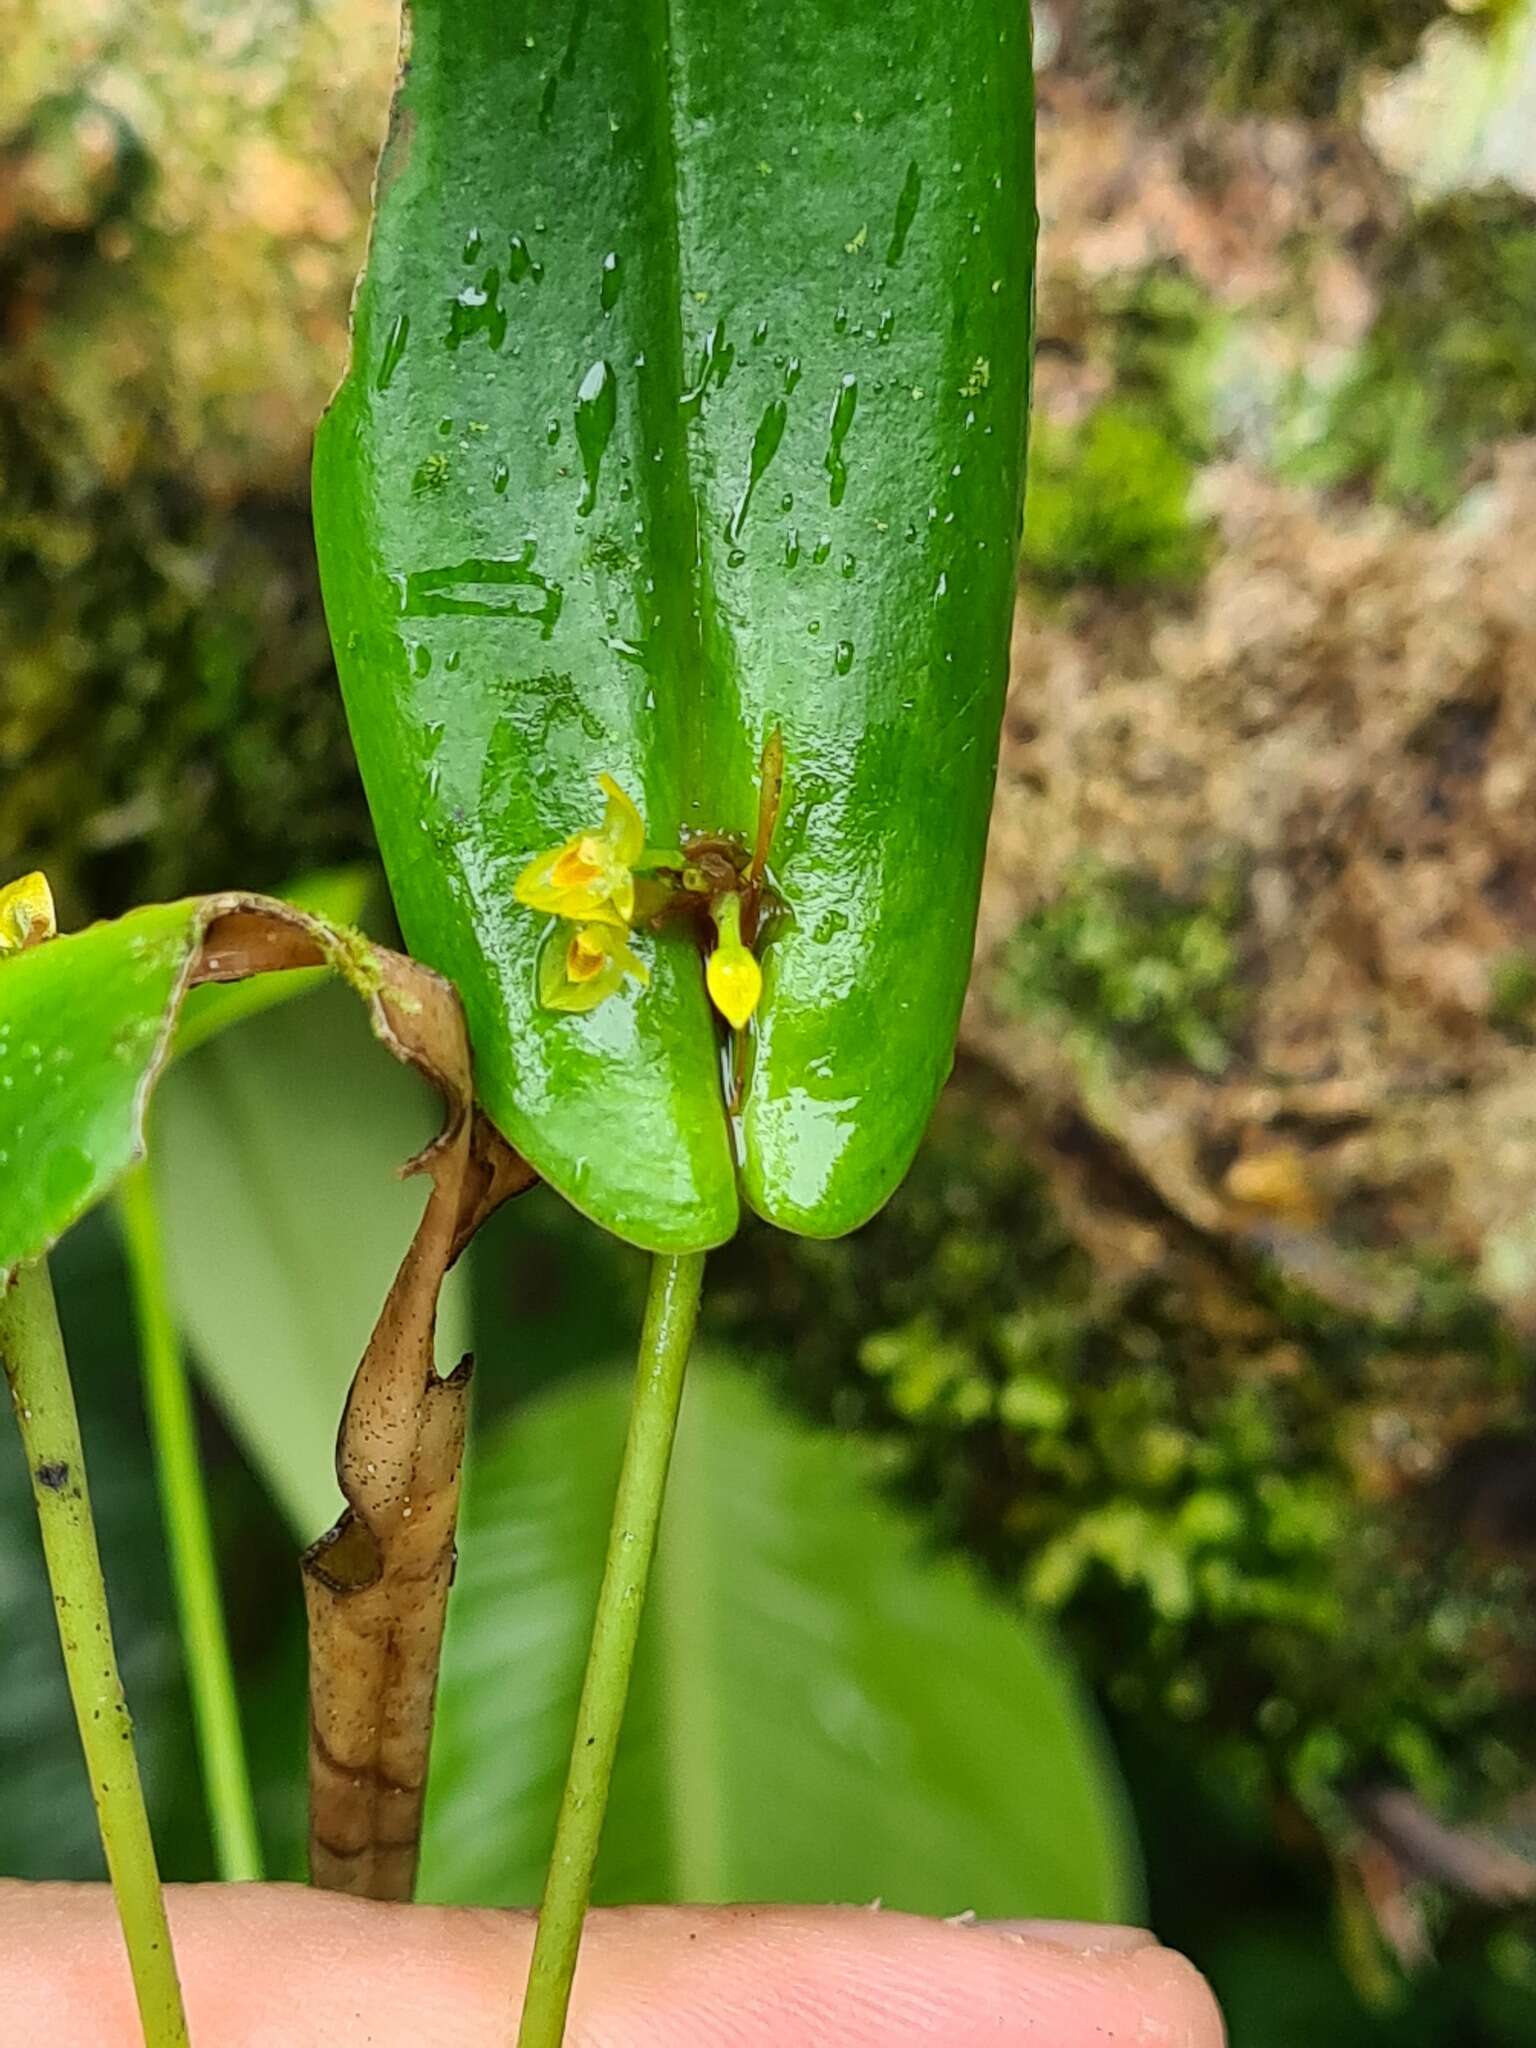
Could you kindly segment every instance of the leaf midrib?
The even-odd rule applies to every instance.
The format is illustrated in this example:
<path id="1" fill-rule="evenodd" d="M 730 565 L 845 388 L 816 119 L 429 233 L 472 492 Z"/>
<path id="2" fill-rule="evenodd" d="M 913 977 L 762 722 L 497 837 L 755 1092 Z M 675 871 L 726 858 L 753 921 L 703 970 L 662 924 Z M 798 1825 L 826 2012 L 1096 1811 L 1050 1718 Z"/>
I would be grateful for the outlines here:
<path id="1" fill-rule="evenodd" d="M 687 385 L 683 312 L 683 196 L 681 172 L 680 103 L 672 0 L 652 0 L 652 59 L 656 89 L 644 96 L 652 115 L 646 155 L 656 196 L 656 212 L 665 229 L 665 248 L 651 251 L 660 302 L 659 331 L 666 353 L 658 367 L 667 459 L 661 464 L 653 496 L 651 528 L 660 618 L 667 642 L 668 666 L 676 679 L 676 758 L 680 764 L 677 825 L 687 827 L 686 800 L 706 790 L 704 663 L 701 618 L 705 598 L 700 530 L 700 507 L 689 458 L 689 424 L 679 401 Z"/>

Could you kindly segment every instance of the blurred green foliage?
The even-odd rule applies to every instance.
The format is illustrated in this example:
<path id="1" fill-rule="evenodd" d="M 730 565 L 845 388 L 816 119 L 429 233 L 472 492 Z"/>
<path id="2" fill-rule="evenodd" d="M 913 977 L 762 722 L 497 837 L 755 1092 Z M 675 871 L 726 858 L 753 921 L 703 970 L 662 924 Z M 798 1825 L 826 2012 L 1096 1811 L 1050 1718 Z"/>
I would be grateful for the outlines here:
<path id="1" fill-rule="evenodd" d="M 1199 525 L 1190 518 L 1188 500 L 1194 477 L 1194 464 L 1155 421 L 1135 408 L 1110 402 L 1099 405 L 1071 428 L 1040 420 L 1033 435 L 1022 559 L 1027 576 L 1046 588 L 1182 583 L 1195 579 L 1205 564 L 1205 547 Z"/>
<path id="2" fill-rule="evenodd" d="M 654 1581 L 649 1593 L 595 1887 L 601 1901 L 874 1898 L 907 1912 L 1049 1913 L 1118 1918 L 1141 1910 L 1134 1844 L 1116 1775 L 1053 1631 L 1007 1610 L 960 1561 L 926 1554 L 906 1517 L 872 1495 L 862 1447 L 793 1419 L 741 1362 L 702 1354 L 691 1363 Z M 421 1890 L 430 1900 L 528 1904 L 539 1894 L 627 1420 L 629 1373 L 622 1367 L 577 1376 L 481 1429 L 469 1476 L 440 1701 Z"/>
<path id="3" fill-rule="evenodd" d="M 1198 579 L 1208 559 L 1208 530 L 1189 502 L 1198 464 L 1212 453 L 1211 373 L 1225 326 L 1206 293 L 1179 267 L 1161 263 L 1075 291 L 1058 278 L 1055 290 L 1069 302 L 1057 310 L 1073 330 L 1070 351 L 1103 372 L 1111 393 L 1069 422 L 1039 412 L 1033 425 L 1022 554 L 1025 577 L 1047 592 L 1083 584 L 1103 587 L 1182 586 Z"/>
<path id="4" fill-rule="evenodd" d="M 121 1640 L 119 1647 L 124 1677 L 143 1719 L 140 1754 L 147 1790 L 164 1812 L 180 1759 L 190 1741 L 189 1708 L 179 1672 L 169 1583 L 158 1550 L 153 1475 L 134 1378 L 104 1372 L 104 1340 L 115 1316 L 127 1327 L 129 1306 L 103 1230 L 78 1237 L 59 1264 L 67 1338 L 77 1355 L 73 1367 L 88 1457 L 105 1437 L 122 1436 L 122 1453 L 92 1475 L 93 1505 Z M 7 1650 L 0 1662 L 0 1755 L 4 1760 L 4 1795 L 0 1799 L 0 1869 L 44 1877 L 94 1876 L 102 1873 L 89 1785 L 84 1775 L 59 1652 L 25 1461 L 8 1412 L 0 1448 L 0 1627 Z M 165 1815 L 165 1827 L 200 1860 L 207 1848 L 185 1838 L 189 1819 L 196 1828 L 196 1786 Z"/>
<path id="5" fill-rule="evenodd" d="M 779 1411 L 738 1367 L 719 1360 L 691 1384 L 602 1868 L 609 1898 L 873 1897 L 916 1910 L 1121 1916 L 1139 1911 L 1136 1851 L 1114 1765 L 1053 1631 L 1020 1621 L 961 1560 L 932 1556 L 900 1513 L 872 1497 L 868 1455 Z M 166 1076 L 152 1123 L 176 1299 L 204 1386 L 229 1424 L 207 1438 L 257 1795 L 275 1876 L 293 1873 L 305 1761 L 300 1586 L 292 1551 L 323 1529 L 340 1506 L 331 1451 L 352 1369 L 422 1201 L 392 1170 L 435 1126 L 432 1095 L 382 1056 L 350 998 L 325 987 L 221 1034 Z M 531 1904 L 540 1885 L 612 1506 L 628 1398 L 637 1258 L 548 1197 L 511 1206 L 467 1262 L 512 1284 L 449 1290 L 436 1334 L 445 1367 L 468 1347 L 470 1297 L 481 1337 L 475 1449 L 445 1679 L 426 1885 L 431 1896 Z M 161 1550 L 161 1532 L 116 1262 L 92 1222 L 57 1257 L 104 1519 L 116 1608 L 168 1872 L 204 1876 L 208 1859 Z M 0 1520 L 17 1531 L 15 1574 L 0 1569 L 0 1620 L 8 1625 L 0 1713 L 10 1791 L 0 1806 L 0 1871 L 92 1874 L 92 1833 L 20 1457 L 0 1477 Z M 558 1362 L 526 1280 L 537 1272 L 583 1310 Z M 1032 1745 L 1003 1777 L 997 1764 L 1022 1720 Z M 568 1381 L 530 1402 L 532 1352 L 544 1376 Z M 83 1276 L 70 1254 L 77 1244 L 105 1255 Z M 59 1823 L 42 1819 L 68 1782 Z"/>
<path id="6" fill-rule="evenodd" d="M 1370 262 L 1380 295 L 1378 312 L 1360 353 L 1329 403 L 1323 425 L 1295 466 L 1307 481 L 1367 486 L 1377 495 L 1422 516 L 1439 517 L 1451 509 L 1465 489 L 1471 460 L 1491 441 L 1536 430 L 1536 200 L 1498 188 L 1444 199 L 1407 218 L 1386 240 Z"/>
<path id="7" fill-rule="evenodd" d="M 13 868 L 47 867 L 68 920 L 198 888 L 271 884 L 300 867 L 350 856 L 370 840 L 334 683 L 301 512 L 253 500 L 236 510 L 202 504 L 169 467 L 145 466 L 120 483 L 99 475 L 39 394 L 12 383 L 0 369 L 0 667 L 7 679 L 0 715 L 0 841 Z"/>
<path id="8" fill-rule="evenodd" d="M 1530 1564 L 1467 1511 L 1454 1448 L 1477 1417 L 1516 1470 L 1536 1456 L 1516 1391 L 1530 1366 L 1489 1312 L 1454 1284 L 1429 1276 L 1414 1311 L 1395 1325 L 1349 1316 L 1295 1292 L 1260 1264 L 1206 1252 L 1114 1288 L 1071 1236 L 1006 1122 L 952 1098 L 913 1177 L 879 1220 L 840 1247 L 754 1235 L 721 1258 L 725 1325 L 773 1345 L 798 1399 L 884 1443 L 891 1477 L 928 1507 L 943 1535 L 981 1554 L 1026 1603 L 1062 1614 L 1088 1669 L 1126 1713 L 1199 1742 L 1202 1762 L 1251 1799 L 1292 1802 L 1335 1842 L 1349 1833 L 1348 1788 L 1372 1775 L 1415 1785 L 1440 1812 L 1476 1811 L 1515 1790 L 1534 1761 L 1517 1673 L 1536 1648 Z M 1443 1470 L 1439 1486 L 1403 1484 L 1402 1443 L 1410 1469 Z"/>
<path id="9" fill-rule="evenodd" d="M 114 1228 L 103 1211 L 71 1233 L 52 1262 L 89 1469 L 92 1497 L 119 1656 L 161 1859 L 176 1878 L 201 1881 L 214 1875 L 164 1547 L 160 1509 L 132 1346 L 132 1312 Z M 97 1879 L 104 1875 L 92 1805 L 70 1708 L 24 1459 L 8 1418 L 0 1432 L 0 1667 L 0 1873 L 36 1878 Z M 249 1728 L 269 1742 L 283 1721 L 262 1712 L 284 1609 L 281 1590 L 297 1581 L 276 1513 L 211 1413 L 203 1415 L 202 1436 Z M 280 1742 L 290 1785 L 303 1767 L 302 1691 Z"/>
<path id="10" fill-rule="evenodd" d="M 1123 91 L 1166 116 L 1203 107 L 1230 114 L 1248 111 L 1327 117 L 1346 107 L 1364 72 L 1374 66 L 1397 67 L 1412 58 L 1424 28 L 1456 9 L 1453 0 L 1162 0 L 1153 8 L 1140 0 L 1086 0 L 1084 26 L 1088 47 L 1111 67 Z"/>
<path id="11" fill-rule="evenodd" d="M 999 1002 L 1020 1013 L 1052 1013 L 1066 1020 L 1081 1042 L 1095 1050 L 1116 1050 L 1145 1063 L 1185 1061 L 1208 1074 L 1225 1067 L 1246 1008 L 1235 936 L 1242 919 L 1242 891 L 1233 877 L 1217 878 L 1199 900 L 1181 901 L 1163 894 L 1150 876 L 1084 864 L 1058 896 L 1023 921 L 1005 951 L 997 988 Z"/>
<path id="12" fill-rule="evenodd" d="M 201 1374 L 301 1543 L 312 1541 L 339 1512 L 333 1441 L 347 1387 L 422 1206 L 423 1184 L 400 1178 L 398 1168 L 437 1132 L 440 1108 L 426 1088 L 379 1047 L 353 991 L 333 984 L 239 1025 L 177 1063 L 161 1082 L 154 1109 L 155 1177 L 170 1258 L 172 1295 Z M 469 1345 L 465 1276 L 446 1281 L 438 1318 L 439 1355 L 448 1370 Z M 337 1223 L 338 1190 L 344 1190 L 345 1228 Z"/>
<path id="13" fill-rule="evenodd" d="M 980 1558 L 1024 1609 L 1055 1615 L 1118 1721 L 1150 1842 L 1156 1923 L 1212 1968 L 1244 2042 L 1284 2041 L 1283 2015 L 1319 2041 L 1456 2040 L 1503 2048 L 1502 2020 L 1531 2010 L 1512 1929 L 1498 1970 L 1447 1972 L 1414 1996 L 1423 2029 L 1398 2035 L 1361 2018 L 1318 1936 L 1316 1890 L 1277 1847 L 1270 1815 L 1306 1812 L 1325 1842 L 1348 1842 L 1351 1787 L 1380 1776 L 1410 1782 L 1446 1814 L 1485 1811 L 1530 1774 L 1530 1732 L 1517 1681 L 1533 1650 L 1530 1570 L 1486 1503 L 1527 1498 L 1532 1444 L 1519 1393 L 1530 1362 L 1455 1278 L 1425 1274 L 1416 1309 L 1392 1325 L 1342 1315 L 1284 1286 L 1261 1265 L 1191 1243 L 1147 1277 L 1111 1285 L 1053 1203 L 1010 1107 L 968 1075 L 950 1096 L 911 1181 L 879 1220 L 841 1245 L 752 1231 L 712 1263 L 715 1327 L 751 1344 L 784 1394 L 851 1437 L 839 1455 L 905 1495 L 933 1539 Z M 169 1868 L 177 1877 L 205 1873 L 208 1854 L 191 1775 L 164 1760 L 186 1755 L 185 1709 L 174 1681 L 148 1462 L 114 1317 L 68 1248 L 60 1263 L 99 1490 L 134 1485 L 137 1521 L 114 1516 L 109 1563 Z M 583 1304 L 583 1335 L 553 1367 L 562 1377 L 609 1353 L 634 1313 L 634 1259 L 542 1194 L 508 1209 L 474 1257 L 481 1453 L 493 1478 L 518 1440 L 506 1420 Z M 211 1423 L 208 1441 L 242 1685 L 274 1871 L 293 1871 L 302 1779 L 303 1702 L 291 1544 L 251 1472 Z M 54 1668 L 48 1602 L 33 1578 L 29 1606 L 8 1608 L 7 1683 L 23 1683 L 42 1796 L 58 1800 L 75 1756 L 61 1683 L 50 1706 L 35 1687 Z M 493 1608 L 526 1567 L 553 1474 L 590 1467 L 591 1433 L 579 1454 L 538 1457 L 528 1502 L 471 1507 L 498 1527 L 474 1581 Z M 83 1793 L 68 1834 L 37 1819 L 31 1747 L 5 1807 L 10 1869 L 88 1875 L 96 1868 Z M 504 1735 L 505 1655 L 499 1627 L 473 1618 L 458 1651 L 470 1692 L 445 1707 L 458 1745 Z M 1313 1959 L 1275 2007 L 1241 1931 L 1254 1916 Z M 342 1259 L 367 1187 L 319 1210 L 308 1271 Z M 225 1052 L 307 1016 L 328 1040 L 336 1022 L 323 995 L 242 1028 Z M 564 1608 L 556 1573 L 537 1572 L 534 1623 L 547 1632 Z M 305 1112 L 320 1125 L 357 1115 L 352 1095 L 321 1087 Z M 280 1380 L 250 1391 L 300 1426 Z M 316 1047 L 292 1043 L 290 1080 L 313 1067 Z M 727 1493 L 738 1516 L 763 1489 L 744 1480 Z M 1465 1437 L 1494 1474 L 1447 1453 Z M 783 1557 L 785 1536 L 765 1524 L 763 1558 Z M 375 1170 L 367 1181 L 392 1210 L 399 1193 Z M 216 1286 L 217 1234 L 197 1254 Z"/>
<path id="14" fill-rule="evenodd" d="M 1491 978 L 1489 1017 L 1497 1027 L 1522 1044 L 1531 1042 L 1536 1018 L 1536 953 L 1528 948 L 1516 948 L 1507 953 L 1495 963 Z"/>
<path id="15" fill-rule="evenodd" d="M 367 845 L 366 818 L 333 682 L 303 504 L 256 486 L 235 501 L 211 495 L 172 424 L 148 400 L 126 451 L 81 414 L 96 386 L 114 393 L 157 354 L 134 285 L 142 266 L 123 263 L 155 188 L 154 167 L 123 118 L 78 92 L 46 99 L 0 148 L 0 166 L 22 193 L 0 239 L 0 299 L 15 346 L 0 354 L 0 673 L 0 840 L 11 868 L 47 867 L 67 920 L 201 887 L 268 882 Z M 65 375 L 55 358 L 94 335 L 88 374 Z"/>

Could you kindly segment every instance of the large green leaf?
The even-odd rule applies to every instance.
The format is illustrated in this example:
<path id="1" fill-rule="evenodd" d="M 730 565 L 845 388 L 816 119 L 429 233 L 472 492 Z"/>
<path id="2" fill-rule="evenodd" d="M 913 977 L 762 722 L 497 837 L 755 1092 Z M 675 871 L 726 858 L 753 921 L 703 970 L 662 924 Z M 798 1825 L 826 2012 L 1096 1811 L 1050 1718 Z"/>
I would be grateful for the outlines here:
<path id="1" fill-rule="evenodd" d="M 715 1364 L 691 1376 L 599 1874 L 603 1899 L 875 1899 L 918 1911 L 1117 1917 L 1136 1910 L 1137 1882 L 1125 1811 L 1100 1735 L 1056 1644 L 1037 1626 L 991 1599 L 959 1563 L 924 1557 L 904 1520 L 874 1496 L 849 1444 L 788 1421 L 744 1373 Z M 445 1662 L 426 1842 L 423 1893 L 437 1899 L 530 1903 L 537 1895 L 550 1840 L 626 1418 L 628 1384 L 619 1376 L 560 1388 L 499 1429 L 473 1458 Z"/>
<path id="2" fill-rule="evenodd" d="M 167 1234 L 173 1298 L 201 1376 L 299 1536 L 309 1542 L 335 1519 L 340 1502 L 333 1461 L 337 1424 L 353 1373 L 423 1204 L 420 1184 L 400 1180 L 397 1168 L 433 1134 L 439 1107 L 418 1080 L 374 1054 L 365 1019 L 350 993 L 333 987 L 255 1019 L 178 1063 L 163 1081 L 156 1101 L 153 1168 Z M 466 1288 L 456 1273 L 445 1282 L 438 1322 L 440 1356 L 451 1364 L 467 1344 Z"/>
<path id="3" fill-rule="evenodd" d="M 142 1151 L 144 1100 L 165 1057 L 171 1026 L 199 935 L 195 902 L 145 907 L 0 961 L 0 1277 L 20 1261 L 40 1256 L 114 1186 Z"/>
<path id="4" fill-rule="evenodd" d="M 314 502 L 326 601 L 359 758 L 406 939 L 464 994 L 486 1108 L 544 1176 L 594 1219 L 645 1246 L 676 1251 L 723 1241 L 745 1198 L 771 1220 L 820 1235 L 852 1228 L 885 1199 L 909 1162 L 949 1063 L 969 958 L 1006 663 L 1027 392 L 1033 232 L 1028 8 L 1019 0 L 733 0 L 415 0 L 347 379 L 319 431 Z M 534 981 L 544 920 L 513 905 L 512 883 L 531 856 L 595 821 L 594 776 L 607 771 L 641 804 L 653 843 L 754 830 L 759 753 L 775 728 L 783 732 L 787 789 L 772 870 L 788 913 L 769 941 L 747 1093 L 733 1142 L 697 950 L 677 932 L 639 936 L 653 975 L 580 1017 L 539 1008 Z"/>

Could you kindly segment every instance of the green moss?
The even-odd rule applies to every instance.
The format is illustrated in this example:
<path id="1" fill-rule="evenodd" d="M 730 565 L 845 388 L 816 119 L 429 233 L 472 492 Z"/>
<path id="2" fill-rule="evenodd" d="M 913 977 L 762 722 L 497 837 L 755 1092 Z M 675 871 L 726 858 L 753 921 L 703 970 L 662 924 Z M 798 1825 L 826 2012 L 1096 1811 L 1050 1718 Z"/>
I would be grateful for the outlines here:
<path id="1" fill-rule="evenodd" d="M 1188 583 L 1199 577 L 1207 558 L 1205 533 L 1188 509 L 1194 470 L 1189 457 L 1150 414 L 1126 404 L 1106 401 L 1069 429 L 1040 420 L 1032 440 L 1022 558 L 1026 575 L 1047 590 L 1086 584 L 1114 587 Z"/>
<path id="2" fill-rule="evenodd" d="M 1098 285 L 1093 293 L 1093 318 L 1107 329 L 1107 352 L 1117 394 L 1155 419 L 1166 438 L 1197 463 L 1213 453 L 1212 398 L 1213 369 L 1228 331 L 1228 319 L 1194 278 L 1174 262 L 1159 262 L 1129 274 L 1115 274 Z"/>
<path id="3" fill-rule="evenodd" d="M 67 922 L 199 888 L 280 883 L 301 870 L 352 858 L 371 843 L 323 625 L 303 504 L 257 500 L 209 508 L 152 454 L 123 482 L 108 483 L 35 392 L 9 392 L 0 379 L 0 773 L 0 862 L 8 874 L 39 865 L 49 872 Z"/>
<path id="4" fill-rule="evenodd" d="M 1052 281 L 1057 315 L 1070 330 L 1070 350 L 1106 376 L 1111 394 L 1071 425 L 1040 416 L 1033 433 L 1023 548 L 1025 573 L 1046 590 L 1085 584 L 1112 587 L 1189 583 L 1202 573 L 1207 557 L 1205 524 L 1189 509 L 1195 468 L 1213 452 L 1211 375 L 1226 323 L 1202 288 L 1176 265 L 1157 264 L 1084 290 L 1062 276 Z"/>
<path id="5" fill-rule="evenodd" d="M 1489 1019 L 1498 1028 L 1523 1043 L 1530 1042 L 1536 1019 L 1536 953 L 1526 948 L 1516 948 L 1495 962 L 1491 977 Z"/>
<path id="6" fill-rule="evenodd" d="M 1020 1012 L 1060 1016 L 1092 1044 L 1146 1063 L 1186 1062 L 1210 1073 L 1225 1067 L 1245 1007 L 1234 935 L 1241 915 L 1241 893 L 1230 880 L 1217 881 L 1198 901 L 1179 901 L 1166 896 L 1146 877 L 1084 864 L 1061 894 L 1020 926 L 1006 952 L 997 991 L 1000 1002 Z"/>
<path id="7" fill-rule="evenodd" d="M 1448 0 L 1161 0 L 1154 8 L 1142 0 L 1086 0 L 1084 28 L 1089 49 L 1112 69 L 1123 91 L 1164 114 L 1192 111 L 1202 106 L 1226 113 L 1257 111 L 1327 117 L 1347 106 L 1367 68 L 1401 66 L 1413 56 L 1424 28 L 1450 11 Z"/>
<path id="8" fill-rule="evenodd" d="M 1384 498 L 1422 516 L 1440 517 L 1454 505 L 1466 486 L 1469 464 L 1489 443 L 1536 430 L 1536 202 L 1506 189 L 1450 198 L 1424 210 L 1385 242 L 1372 265 L 1380 297 L 1378 314 L 1354 367 L 1328 406 L 1325 426 L 1297 464 L 1307 481 L 1367 486 Z"/>

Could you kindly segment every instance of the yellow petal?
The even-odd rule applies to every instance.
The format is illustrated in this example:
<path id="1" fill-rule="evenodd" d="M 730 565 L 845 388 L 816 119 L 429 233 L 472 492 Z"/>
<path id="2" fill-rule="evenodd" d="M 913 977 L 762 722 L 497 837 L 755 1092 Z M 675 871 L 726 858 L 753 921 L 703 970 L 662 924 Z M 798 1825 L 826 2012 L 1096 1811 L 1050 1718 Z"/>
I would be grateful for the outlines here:
<path id="1" fill-rule="evenodd" d="M 0 889 L 0 953 L 24 950 L 54 936 L 57 930 L 55 909 L 49 885 L 42 871 L 32 871 Z"/>
<path id="2" fill-rule="evenodd" d="M 620 960 L 625 973 L 633 977 L 644 987 L 648 987 L 651 979 L 650 972 L 644 961 L 626 944 L 621 943 L 616 957 Z"/>
<path id="3" fill-rule="evenodd" d="M 585 982 L 573 982 L 563 979 L 543 999 L 546 1008 L 564 1013 L 586 1013 L 619 991 L 623 981 L 622 968 L 610 962 L 600 974 Z"/>
<path id="4" fill-rule="evenodd" d="M 565 977 L 573 983 L 582 983 L 590 980 L 603 971 L 610 961 L 610 949 L 602 943 L 600 928 L 586 928 L 577 930 L 567 946 L 564 965 Z"/>
<path id="5" fill-rule="evenodd" d="M 552 1009 L 564 1007 L 561 999 L 566 988 L 565 959 L 570 928 L 563 925 L 552 927 L 542 943 L 537 960 L 537 978 L 539 1002 L 542 1007 Z"/>
<path id="6" fill-rule="evenodd" d="M 616 922 L 627 928 L 633 921 L 635 902 L 635 881 L 627 866 L 621 871 L 615 872 L 609 879 L 605 906 L 611 914 L 605 921 Z M 593 915 L 600 915 L 600 911 L 594 910 Z"/>
<path id="7" fill-rule="evenodd" d="M 602 833 L 618 862 L 630 866 L 641 857 L 645 842 L 645 828 L 638 809 L 621 787 L 608 774 L 599 774 L 597 781 L 607 800 Z"/>
<path id="8" fill-rule="evenodd" d="M 605 844 L 597 835 L 582 834 L 561 848 L 551 871 L 551 879 L 561 888 L 589 890 L 602 883 L 610 865 Z"/>
<path id="9" fill-rule="evenodd" d="M 550 1010 L 572 1013 L 588 1012 L 618 990 L 623 980 L 622 964 L 604 956 L 600 951 L 580 944 L 585 935 L 602 928 L 586 927 L 573 936 L 570 925 L 559 925 L 550 933 L 539 958 L 539 993 L 541 1005 Z M 578 973 L 571 972 L 573 954 L 579 954 Z M 596 966 L 590 971 L 583 970 L 596 951 Z"/>
<path id="10" fill-rule="evenodd" d="M 625 928 L 633 912 L 633 881 L 627 870 L 608 863 L 595 866 L 584 850 L 595 843 L 591 835 L 581 835 L 533 858 L 513 884 L 514 899 L 530 908 L 583 923 L 593 921 Z"/>
<path id="11" fill-rule="evenodd" d="M 570 914 L 567 907 L 573 895 L 578 897 L 584 892 L 574 891 L 557 877 L 556 872 L 575 848 L 577 841 L 573 840 L 537 855 L 519 874 L 512 888 L 515 899 L 530 908 L 560 915 Z"/>

